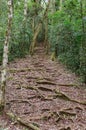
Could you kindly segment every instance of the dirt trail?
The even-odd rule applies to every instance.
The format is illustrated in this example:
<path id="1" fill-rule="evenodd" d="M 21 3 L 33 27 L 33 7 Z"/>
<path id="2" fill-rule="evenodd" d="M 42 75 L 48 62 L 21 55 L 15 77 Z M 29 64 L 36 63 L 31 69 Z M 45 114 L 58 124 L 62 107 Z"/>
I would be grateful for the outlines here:
<path id="1" fill-rule="evenodd" d="M 86 89 L 81 87 L 78 80 L 75 75 L 64 68 L 58 61 L 56 62 L 51 61 L 49 57 L 45 55 L 43 49 L 39 47 L 36 51 L 36 55 L 32 56 L 33 57 L 27 56 L 28 57 L 22 59 L 18 59 L 15 61 L 9 64 L 9 71 L 8 76 L 9 74 L 7 85 L 8 87 L 6 91 L 6 110 L 4 110 L 8 113 L 12 113 L 18 117 L 19 117 L 26 123 L 31 123 L 40 128 L 40 130 L 86 130 Z M 3 114 L 4 115 L 0 115 L 0 127 L 3 128 L 8 128 L 8 130 L 32 130 L 29 128 L 25 129 L 25 126 L 22 125 L 14 121 L 17 121 L 13 119 L 11 119 L 7 116 Z"/>

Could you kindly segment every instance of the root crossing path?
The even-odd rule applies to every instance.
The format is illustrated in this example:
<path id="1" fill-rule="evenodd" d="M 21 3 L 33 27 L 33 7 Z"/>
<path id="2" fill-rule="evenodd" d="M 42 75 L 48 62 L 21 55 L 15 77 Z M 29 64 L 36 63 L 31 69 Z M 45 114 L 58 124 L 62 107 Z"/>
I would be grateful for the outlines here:
<path id="1" fill-rule="evenodd" d="M 21 59 L 17 59 L 13 62 L 10 63 L 8 69 L 8 78 L 6 92 L 6 109 L 5 107 L 6 116 L 4 113 L 0 115 L 0 128 L 3 128 L 9 130 L 86 130 L 86 89 L 81 86 L 79 82 L 79 79 L 72 73 L 67 70 L 62 64 L 57 61 L 51 61 L 49 56 L 46 56 L 44 52 L 43 48 L 37 48 L 36 50 L 36 54 L 33 56 L 26 56 L 25 58 Z"/>

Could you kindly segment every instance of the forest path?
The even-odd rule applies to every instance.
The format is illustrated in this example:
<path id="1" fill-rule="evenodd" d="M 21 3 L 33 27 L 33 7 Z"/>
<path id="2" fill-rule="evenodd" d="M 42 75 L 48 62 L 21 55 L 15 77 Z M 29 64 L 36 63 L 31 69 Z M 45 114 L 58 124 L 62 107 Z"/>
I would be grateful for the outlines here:
<path id="1" fill-rule="evenodd" d="M 9 64 L 9 68 L 8 66 L 9 71 L 8 76 L 9 74 L 7 85 L 8 87 L 6 91 L 6 101 L 7 103 L 6 108 L 6 112 L 11 113 L 11 112 L 15 115 L 21 118 L 21 120 L 22 120 L 27 123 L 27 124 L 32 123 L 37 126 L 39 126 L 40 130 L 86 130 L 86 89 L 81 87 L 81 88 L 76 86 L 80 86 L 80 84 L 78 80 L 74 74 L 70 72 L 62 65 L 57 61 L 55 62 L 50 60 L 50 57 L 45 55 L 43 49 L 39 47 L 36 51 L 36 55 L 32 56 L 33 57 L 27 56 L 22 59 L 17 59 L 13 62 Z M 32 130 L 29 128 L 25 129 L 25 127 L 17 123 L 12 123 L 15 122 L 11 120 L 5 116 L 0 116 L 0 126 L 4 128 L 8 126 L 8 130 Z"/>

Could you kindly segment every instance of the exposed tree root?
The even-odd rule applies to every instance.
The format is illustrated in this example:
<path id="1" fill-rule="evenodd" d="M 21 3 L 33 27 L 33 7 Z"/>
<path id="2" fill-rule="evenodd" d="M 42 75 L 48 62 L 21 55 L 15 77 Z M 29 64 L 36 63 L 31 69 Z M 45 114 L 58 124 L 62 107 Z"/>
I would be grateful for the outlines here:
<path id="1" fill-rule="evenodd" d="M 48 119 L 52 118 L 53 112 L 50 112 L 49 110 L 48 114 L 43 114 L 39 116 L 34 117 L 30 117 L 29 119 L 30 121 L 33 120 L 50 120 Z"/>
<path id="2" fill-rule="evenodd" d="M 28 97 L 28 99 L 32 99 L 36 98 L 36 95 Z"/>
<path id="3" fill-rule="evenodd" d="M 19 89 L 24 88 L 33 90 L 40 91 L 40 90 L 43 91 L 48 91 L 53 92 L 53 89 L 45 87 L 39 86 L 41 87 L 37 86 L 32 87 L 34 86 L 22 86 L 18 85 L 17 87 L 16 85 L 16 89 Z"/>
<path id="4" fill-rule="evenodd" d="M 40 80 L 36 81 L 36 83 L 41 84 L 45 84 L 52 85 L 56 85 L 56 83 L 50 81 L 44 80 Z"/>
<path id="5" fill-rule="evenodd" d="M 71 107 L 67 108 L 65 108 L 62 110 L 69 111 L 73 110 L 73 108 Z"/>
<path id="6" fill-rule="evenodd" d="M 44 77 L 44 80 L 52 81 L 52 79 L 47 77 Z"/>
<path id="7" fill-rule="evenodd" d="M 35 77 L 37 76 L 33 77 L 35 76 L 29 76 L 25 78 L 30 79 L 40 79 L 40 77 Z"/>
<path id="8" fill-rule="evenodd" d="M 49 88 L 49 90 L 47 91 L 55 92 L 56 95 L 50 95 L 49 97 L 58 97 L 63 99 L 66 100 L 77 103 L 84 105 L 86 105 L 86 101 L 79 101 L 74 99 L 70 99 L 72 98 L 68 96 L 62 92 L 58 91 L 60 90 L 55 89 L 53 90 Z M 41 87 L 38 87 L 39 90 Z M 52 99 L 54 98 L 50 98 Z M 43 87 L 42 88 L 43 90 Z M 45 89 L 45 88 L 44 87 L 44 89 Z"/>
<path id="9" fill-rule="evenodd" d="M 19 118 L 20 119 L 17 119 L 18 122 L 25 126 L 30 128 L 32 130 L 40 130 L 40 128 L 36 126 L 38 126 L 38 124 L 36 123 L 30 123 L 26 122 Z"/>
<path id="10" fill-rule="evenodd" d="M 30 117 L 29 119 L 30 121 L 35 120 L 48 120 L 52 118 L 56 120 L 55 121 L 56 123 L 65 118 L 65 116 L 70 116 L 68 117 L 72 116 L 76 116 L 76 113 L 70 112 L 69 112 L 62 110 L 58 112 L 54 111 L 52 111 L 49 109 L 48 108 L 48 113 L 47 114 L 43 114 L 39 116 L 35 117 Z"/>
<path id="11" fill-rule="evenodd" d="M 61 120 L 61 117 L 58 112 L 54 112 L 50 111 L 50 110 L 49 108 L 48 113 L 45 113 L 39 116 L 33 117 L 29 117 L 29 119 L 30 121 L 35 120 L 49 120 L 51 118 L 56 118 L 56 120 L 60 118 Z"/>
<path id="12" fill-rule="evenodd" d="M 31 129 L 32 130 L 40 130 L 40 128 L 38 126 L 37 128 L 38 124 L 34 123 L 26 122 L 22 119 L 18 117 L 12 113 L 7 113 L 7 114 L 11 119 L 16 121 L 25 126 Z"/>
<path id="13" fill-rule="evenodd" d="M 28 103 L 30 106 L 34 104 L 30 103 L 31 102 L 26 99 L 12 99 L 14 100 L 10 100 L 10 102 L 14 102 L 23 103 Z"/>
<path id="14" fill-rule="evenodd" d="M 68 96 L 62 92 L 58 91 L 60 90 L 55 89 L 56 97 L 59 97 L 65 100 L 66 100 L 78 103 L 84 105 L 86 105 L 86 102 L 82 102 L 77 100 L 72 99 Z"/>
<path id="15" fill-rule="evenodd" d="M 71 130 L 71 128 L 69 127 L 65 128 L 61 128 L 60 130 Z"/>
<path id="16" fill-rule="evenodd" d="M 60 91 L 56 89 L 52 89 L 44 87 L 40 87 L 34 86 L 35 87 L 31 86 L 29 86 L 25 87 L 25 88 L 37 91 L 38 96 L 42 99 L 45 100 L 53 100 L 53 98 L 56 98 L 58 97 L 68 101 L 74 102 L 84 105 L 86 105 L 86 102 L 85 101 L 83 102 L 73 99 L 70 99 L 72 98 L 68 96 L 62 92 L 60 92 Z M 48 91 L 56 93 L 53 95 L 54 94 L 47 96 L 49 97 L 44 97 L 46 96 L 42 94 L 40 90 L 44 91 Z M 51 81 L 50 83 L 52 83 Z M 50 98 L 51 96 L 52 98 Z"/>
<path id="17" fill-rule="evenodd" d="M 59 112 L 54 111 L 50 111 L 48 115 L 46 116 L 45 117 L 46 120 L 48 120 L 52 118 L 53 120 L 54 118 L 55 123 L 56 123 L 63 119 L 62 115 L 61 117 L 59 113 Z"/>
<path id="18" fill-rule="evenodd" d="M 64 115 L 71 116 L 76 116 L 76 113 L 72 112 L 64 111 L 63 110 L 59 112 L 60 115 Z"/>
<path id="19" fill-rule="evenodd" d="M 42 112 L 50 111 L 50 109 L 44 108 L 46 109 L 42 109 Z"/>
<path id="20" fill-rule="evenodd" d="M 50 98 L 44 96 L 46 95 L 43 95 L 37 86 L 32 87 L 34 86 L 26 86 L 28 87 L 24 87 L 28 89 L 35 90 L 37 92 L 37 96 L 44 100 L 53 100 Z"/>
<path id="21" fill-rule="evenodd" d="M 8 69 L 8 71 L 12 73 L 19 72 L 31 71 L 32 69 L 30 68 L 24 68 L 18 69 L 12 68 L 14 69 Z M 34 70 L 35 69 L 33 69 L 33 70 Z"/>
<path id="22" fill-rule="evenodd" d="M 28 123 L 24 120 L 18 117 L 12 113 L 7 113 L 8 116 L 14 121 L 16 121 L 29 128 L 32 130 L 40 130 L 39 125 L 38 127 L 38 123 L 37 125 L 33 120 L 48 120 L 52 118 L 53 120 L 54 118 L 55 123 L 58 123 L 59 121 L 64 119 L 65 118 L 64 115 L 69 116 L 69 117 L 72 116 L 76 116 L 76 113 L 69 112 L 62 110 L 58 112 L 54 111 L 53 112 L 49 109 L 48 108 L 48 113 L 47 114 L 43 114 L 39 116 L 35 117 L 31 117 L 29 118 L 29 122 Z M 68 129 L 71 127 L 66 127 L 68 128 L 61 128 L 64 130 L 70 130 L 72 129 Z M 64 110 L 70 110 L 70 108 L 66 109 Z M 33 122 L 34 123 L 31 122 L 32 120 Z"/>
<path id="23" fill-rule="evenodd" d="M 39 86 L 41 87 L 36 87 L 39 89 L 43 91 L 48 91 L 53 92 L 53 90 L 49 88 L 43 87 Z"/>
<path id="24" fill-rule="evenodd" d="M 47 96 L 46 98 L 46 96 L 42 94 L 40 90 L 44 91 L 42 90 L 49 91 L 54 91 L 52 89 L 48 89 L 44 87 L 39 87 L 35 86 L 35 87 L 30 86 L 30 87 L 27 88 L 30 89 L 31 89 L 36 91 L 37 93 L 37 97 L 39 97 L 43 100 L 50 100 L 50 101 L 54 99 Z"/>
<path id="25" fill-rule="evenodd" d="M 56 84 L 59 86 L 66 86 L 70 87 L 70 86 L 74 87 L 78 87 L 80 85 L 76 84 Z"/>
<path id="26" fill-rule="evenodd" d="M 53 80 L 46 78 L 42 78 L 44 79 L 40 79 L 36 81 L 38 84 L 45 84 L 52 85 L 65 86 L 73 86 L 78 87 L 78 84 L 60 84 L 53 82 L 51 81 Z"/>
<path id="27" fill-rule="evenodd" d="M 82 111 L 84 109 L 80 107 L 76 107 L 74 108 Z"/>
<path id="28" fill-rule="evenodd" d="M 48 83 L 50 80 L 52 83 L 52 79 L 45 77 L 40 78 L 42 77 L 35 77 L 37 76 L 33 77 L 35 76 L 29 76 L 25 78 L 30 79 L 36 79 L 37 81 L 42 80 L 44 81 L 45 79 L 47 81 L 48 79 Z"/>

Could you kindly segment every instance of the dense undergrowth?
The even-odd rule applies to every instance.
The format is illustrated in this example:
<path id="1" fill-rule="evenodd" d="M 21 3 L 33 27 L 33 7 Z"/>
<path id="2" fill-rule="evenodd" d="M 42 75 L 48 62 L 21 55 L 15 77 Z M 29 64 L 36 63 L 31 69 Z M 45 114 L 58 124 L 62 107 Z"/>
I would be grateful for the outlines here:
<path id="1" fill-rule="evenodd" d="M 62 24 L 58 26 L 57 25 L 53 26 L 53 30 L 51 34 L 50 32 L 50 38 L 49 36 L 51 45 L 51 50 L 54 51 L 56 43 L 57 45 L 58 43 L 58 59 L 68 66 L 68 68 L 72 69 L 72 70 L 77 72 L 78 73 L 79 71 L 80 61 L 79 57 L 80 59 L 80 54 L 79 54 L 81 39 L 81 35 L 78 35 L 76 36 L 75 32 L 72 30 L 70 24 L 69 25 Z M 79 38 L 79 42 L 78 40 Z"/>
<path id="2" fill-rule="evenodd" d="M 19 6 L 17 2 L 15 2 L 15 4 L 13 12 L 13 20 L 11 34 L 10 40 L 9 51 L 9 61 L 15 60 L 13 59 L 15 58 L 19 58 L 23 57 L 27 54 L 29 53 L 29 48 L 31 41 L 33 33 L 32 32 L 31 28 L 30 19 L 27 19 L 27 22 L 24 26 L 23 21 L 23 16 L 24 18 L 23 10 L 24 2 L 23 4 L 19 4 Z M 2 61 L 3 49 L 3 44 L 5 40 L 5 36 L 7 21 L 7 8 L 6 3 L 5 1 L 1 1 L 1 6 L 0 4 L 1 8 L 0 11 L 2 15 L 0 17 L 0 22 L 1 20 L 0 25 L 0 65 Z M 4 14 L 3 12 L 4 10 Z"/>
<path id="3" fill-rule="evenodd" d="M 79 3 L 73 0 L 74 1 L 68 1 L 64 2 L 64 5 L 63 10 L 59 11 L 57 11 L 53 14 L 48 17 L 51 19 L 53 19 L 50 25 L 49 26 L 49 39 L 51 46 L 51 50 L 54 51 L 55 51 L 55 46 L 58 45 L 58 49 L 57 52 L 58 56 L 57 56 L 60 61 L 64 64 L 70 69 L 77 74 L 81 76 L 81 80 L 84 82 L 86 82 L 86 21 L 85 14 L 86 10 L 83 6 L 83 11 L 82 13 L 81 11 L 80 3 Z M 81 17 L 82 14 L 83 13 L 83 17 Z M 77 3 L 77 6 L 76 4 Z"/>

